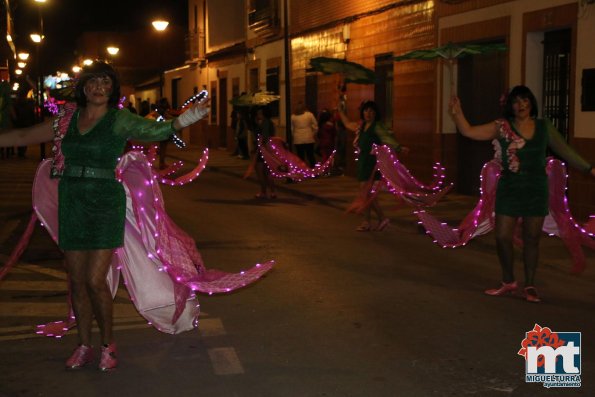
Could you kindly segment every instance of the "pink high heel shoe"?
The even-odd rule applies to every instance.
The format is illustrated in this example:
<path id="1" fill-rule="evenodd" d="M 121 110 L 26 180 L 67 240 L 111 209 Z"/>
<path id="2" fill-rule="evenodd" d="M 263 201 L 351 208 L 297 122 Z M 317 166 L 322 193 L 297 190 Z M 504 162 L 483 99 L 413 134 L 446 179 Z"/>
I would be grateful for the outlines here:
<path id="1" fill-rule="evenodd" d="M 75 349 L 73 353 L 70 357 L 66 362 L 66 367 L 69 369 L 78 369 L 91 362 L 92 362 L 94 354 L 92 346 L 80 345 Z"/>
<path id="2" fill-rule="evenodd" d="M 114 342 L 113 342 L 108 345 L 101 346 L 101 357 L 99 367 L 100 371 L 107 371 L 115 369 L 117 367 L 116 346 Z"/>
<path id="3" fill-rule="evenodd" d="M 529 286 L 524 288 L 524 294 L 525 298 L 528 302 L 537 303 L 541 302 L 541 300 L 538 295 L 536 288 L 532 286 Z"/>
<path id="4" fill-rule="evenodd" d="M 495 296 L 500 296 L 508 294 L 512 294 L 516 293 L 518 289 L 518 285 L 516 281 L 514 281 L 510 283 L 506 283 L 502 282 L 502 284 L 500 288 L 494 289 L 489 289 L 484 291 L 486 295 Z"/>

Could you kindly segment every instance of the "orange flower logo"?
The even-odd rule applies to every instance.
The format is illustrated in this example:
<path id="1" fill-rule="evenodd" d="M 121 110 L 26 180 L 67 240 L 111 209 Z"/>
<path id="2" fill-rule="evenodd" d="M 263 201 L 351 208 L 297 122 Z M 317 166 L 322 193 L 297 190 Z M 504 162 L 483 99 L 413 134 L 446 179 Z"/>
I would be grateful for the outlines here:
<path id="1" fill-rule="evenodd" d="M 564 345 L 565 345 L 566 341 L 560 339 L 557 333 L 551 331 L 551 329 L 547 327 L 542 327 L 535 323 L 533 330 L 529 331 L 524 339 L 521 343 L 522 348 L 518 352 L 517 354 L 527 358 L 527 348 L 532 347 L 539 348 L 543 346 L 549 346 L 555 349 Z M 545 358 L 543 356 L 538 356 L 538 367 L 543 367 Z"/>

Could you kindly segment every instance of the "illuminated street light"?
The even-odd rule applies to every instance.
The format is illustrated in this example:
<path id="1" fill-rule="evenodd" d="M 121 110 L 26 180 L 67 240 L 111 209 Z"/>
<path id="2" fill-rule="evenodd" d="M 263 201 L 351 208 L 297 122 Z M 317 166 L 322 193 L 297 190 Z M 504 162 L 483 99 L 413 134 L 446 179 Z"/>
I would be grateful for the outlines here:
<path id="1" fill-rule="evenodd" d="M 83 63 L 85 66 L 89 66 L 89 65 L 93 64 L 93 60 L 89 59 L 85 59 L 83 62 Z"/>
<path id="2" fill-rule="evenodd" d="M 29 57 L 29 53 L 23 52 L 22 52 L 18 54 L 18 58 L 24 61 L 26 61 Z"/>
<path id="3" fill-rule="evenodd" d="M 76 65 L 72 67 L 72 71 L 76 74 L 77 74 L 81 71 L 81 67 L 77 65 Z"/>
<path id="4" fill-rule="evenodd" d="M 106 48 L 108 53 L 113 56 L 117 55 L 119 51 L 119 49 L 118 47 L 110 46 Z"/>
<path id="5" fill-rule="evenodd" d="M 158 41 L 159 71 L 159 94 L 161 99 L 163 96 L 163 92 L 164 78 L 162 69 L 163 69 L 162 41 L 163 41 L 161 36 Z M 161 33 L 166 29 L 170 22 L 163 20 L 155 20 L 151 22 L 154 28 L 154 29 Z"/>
<path id="6" fill-rule="evenodd" d="M 41 42 L 44 38 L 44 36 L 36 33 L 32 33 L 34 34 L 30 34 L 30 37 L 33 42 L 37 43 L 41 43 Z"/>
<path id="7" fill-rule="evenodd" d="M 15 73 L 16 75 L 20 75 L 24 72 L 20 69 L 15 69 Z"/>
<path id="8" fill-rule="evenodd" d="M 153 27 L 158 31 L 164 31 L 167 27 L 169 24 L 169 22 L 164 20 L 156 20 L 152 22 Z"/>
<path id="9" fill-rule="evenodd" d="M 27 65 L 26 62 L 18 62 L 17 65 L 19 68 L 24 69 L 26 66 Z"/>

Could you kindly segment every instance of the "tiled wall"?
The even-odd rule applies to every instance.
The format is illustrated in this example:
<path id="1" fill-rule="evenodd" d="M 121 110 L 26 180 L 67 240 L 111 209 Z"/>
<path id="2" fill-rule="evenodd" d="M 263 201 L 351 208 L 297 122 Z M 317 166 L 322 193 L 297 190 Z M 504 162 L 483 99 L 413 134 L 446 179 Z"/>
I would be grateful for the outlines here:
<path id="1" fill-rule="evenodd" d="M 347 46 L 342 41 L 342 24 L 329 27 L 293 38 L 292 43 L 292 99 L 305 97 L 305 77 L 309 59 L 319 56 L 342 58 L 361 64 L 373 70 L 376 55 L 390 53 L 397 55 L 421 48 L 432 48 L 436 42 L 433 2 L 416 2 L 412 5 L 387 8 L 381 12 L 372 12 L 387 4 L 396 4 L 388 1 L 362 1 L 355 2 L 333 1 L 316 1 L 304 0 L 293 17 L 297 21 L 292 30 L 307 29 L 317 25 L 323 26 L 343 15 L 361 15 L 350 22 L 351 40 Z M 436 152 L 434 146 L 438 140 L 434 137 L 436 96 L 435 61 L 407 61 L 394 64 L 393 127 L 398 141 L 411 148 L 411 153 L 403 159 L 414 175 L 424 181 L 430 181 L 432 174 L 432 167 Z M 347 114 L 353 119 L 359 118 L 358 107 L 361 102 L 374 97 L 374 86 L 349 84 L 347 94 Z M 337 76 L 320 76 L 318 82 L 318 103 L 320 108 L 336 106 L 338 99 Z M 353 154 L 348 152 L 347 172 L 353 171 Z M 350 134 L 347 141 L 349 146 L 352 138 Z"/>

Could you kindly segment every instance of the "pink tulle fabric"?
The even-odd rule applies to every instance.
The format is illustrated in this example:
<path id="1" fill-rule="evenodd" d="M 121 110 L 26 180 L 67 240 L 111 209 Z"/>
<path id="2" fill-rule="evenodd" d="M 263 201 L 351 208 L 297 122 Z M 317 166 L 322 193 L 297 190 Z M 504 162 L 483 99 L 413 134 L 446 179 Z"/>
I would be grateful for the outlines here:
<path id="1" fill-rule="evenodd" d="M 177 161 L 167 166 L 165 169 L 159 170 L 156 164 L 158 150 L 158 146 L 156 145 L 145 146 L 137 144 L 132 147 L 132 151 L 140 151 L 146 154 L 148 163 L 153 167 L 154 171 L 157 175 L 160 183 L 172 186 L 180 186 L 191 182 L 198 177 L 205 168 L 209 157 L 209 152 L 208 147 L 204 149 L 201 157 L 197 165 L 189 172 L 180 176 L 171 177 L 176 173 L 184 166 L 184 161 Z"/>
<path id="2" fill-rule="evenodd" d="M 260 152 L 272 176 L 279 179 L 288 178 L 298 182 L 310 178 L 314 178 L 323 175 L 329 171 L 334 159 L 335 151 L 323 164 L 318 164 L 313 168 L 308 167 L 299 157 L 287 149 L 284 142 L 279 137 L 272 137 L 266 145 L 263 144 L 261 137 L 259 137 L 258 144 Z"/>
<path id="3" fill-rule="evenodd" d="M 116 250 L 108 278 L 108 283 L 114 295 L 117 290 L 119 275 L 121 270 L 128 291 L 138 312 L 160 331 L 171 333 L 178 333 L 195 328 L 199 310 L 194 291 L 210 294 L 234 291 L 255 281 L 272 268 L 274 261 L 258 264 L 240 273 L 229 273 L 217 270 L 207 270 L 192 238 L 179 228 L 166 213 L 157 178 L 145 156 L 140 151 L 132 151 L 125 154 L 120 161 L 117 170 L 127 194 L 127 205 L 124 246 Z M 34 184 L 34 208 L 37 215 L 57 242 L 57 180 L 49 179 L 49 161 L 43 161 L 38 170 Z M 72 323 L 70 319 L 63 322 L 50 323 L 38 329 L 38 333 L 60 337 L 60 328 Z"/>
<path id="4" fill-rule="evenodd" d="M 474 209 L 463 219 L 458 228 L 452 228 L 425 211 L 421 210 L 416 213 L 427 234 L 433 238 L 434 242 L 445 248 L 455 248 L 466 244 L 474 237 L 490 232 L 494 226 L 494 214 L 496 190 L 501 168 L 500 164 L 496 159 L 484 164 L 481 175 L 481 187 L 480 198 Z M 573 264 L 571 271 L 577 273 L 583 272 L 586 261 L 582 246 L 595 249 L 595 235 L 587 227 L 582 227 L 575 222 L 569 209 L 567 199 L 565 194 L 567 177 L 565 165 L 557 159 L 549 158 L 546 169 L 548 175 L 549 193 L 549 214 L 545 217 L 543 231 L 551 235 L 559 236 L 563 241 L 571 256 Z"/>
<path id="5" fill-rule="evenodd" d="M 397 156 L 389 146 L 383 145 L 374 145 L 372 151 L 376 158 L 376 168 L 381 174 L 390 192 L 411 205 L 417 207 L 426 207 L 433 206 L 438 201 L 452 188 L 452 184 L 444 185 L 445 170 L 439 163 L 435 163 L 433 179 L 429 184 L 423 184 L 411 175 L 410 171 L 398 160 Z M 380 190 L 375 187 L 375 191 Z"/>

